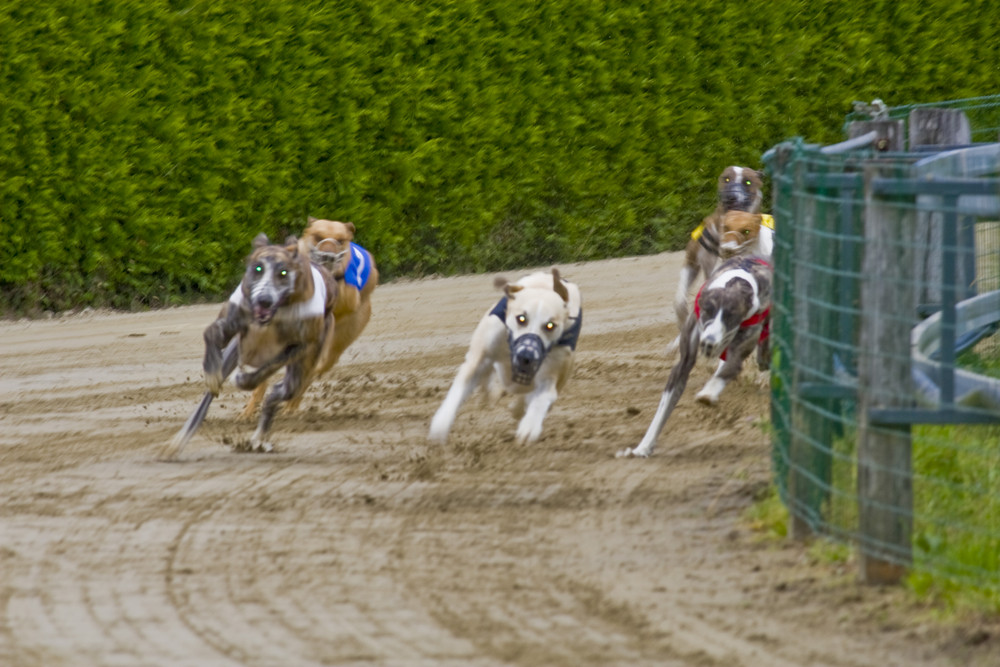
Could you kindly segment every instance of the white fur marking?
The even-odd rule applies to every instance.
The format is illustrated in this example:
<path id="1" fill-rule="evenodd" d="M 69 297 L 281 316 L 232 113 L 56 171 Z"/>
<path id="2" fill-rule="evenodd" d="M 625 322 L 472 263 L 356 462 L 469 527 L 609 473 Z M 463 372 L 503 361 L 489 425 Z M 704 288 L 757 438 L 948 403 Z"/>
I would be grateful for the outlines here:
<path id="1" fill-rule="evenodd" d="M 260 294 L 266 292 L 271 292 L 273 296 L 275 292 L 273 281 L 273 266 L 265 261 L 261 263 L 264 269 L 263 276 L 251 286 L 251 301 Z"/>
<path id="2" fill-rule="evenodd" d="M 313 296 L 307 303 L 297 305 L 294 315 L 299 318 L 304 318 L 324 315 L 327 292 L 326 284 L 319 270 L 314 266 L 310 265 L 313 281 Z"/>
<path id="3" fill-rule="evenodd" d="M 771 256 L 773 252 L 773 244 L 774 230 L 771 229 L 762 225 L 760 230 L 758 243 L 759 243 L 760 254 L 767 257 Z"/>
<path id="4" fill-rule="evenodd" d="M 720 274 L 708 285 L 707 290 L 723 288 L 733 279 L 742 279 L 749 283 L 753 292 L 753 303 L 751 311 L 746 315 L 749 317 L 757 313 L 760 307 L 760 302 L 757 281 L 748 271 L 741 269 L 730 269 Z"/>
<path id="5" fill-rule="evenodd" d="M 703 330 L 701 336 L 702 341 L 707 344 L 716 345 L 722 342 L 726 334 L 725 324 L 722 321 L 722 311 L 720 311 L 711 322 L 706 325 Z"/>

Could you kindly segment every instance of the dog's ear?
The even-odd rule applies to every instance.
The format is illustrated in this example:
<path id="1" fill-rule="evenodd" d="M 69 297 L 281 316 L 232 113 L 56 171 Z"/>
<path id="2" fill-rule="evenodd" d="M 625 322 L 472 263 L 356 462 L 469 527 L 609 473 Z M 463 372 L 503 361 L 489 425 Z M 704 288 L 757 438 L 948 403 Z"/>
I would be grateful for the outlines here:
<path id="1" fill-rule="evenodd" d="M 307 225 L 310 225 L 317 221 L 318 219 L 312 216 L 307 216 Z"/>
<path id="2" fill-rule="evenodd" d="M 515 293 L 523 289 L 523 287 L 515 284 L 511 284 L 506 277 L 498 276 L 494 280 L 494 287 L 498 289 L 502 289 L 507 297 L 511 297 Z"/>
<path id="3" fill-rule="evenodd" d="M 352 240 L 357 228 L 355 226 L 352 222 L 347 222 L 345 223 L 344 223 L 346 227 L 350 233 Z"/>
<path id="4" fill-rule="evenodd" d="M 262 232 L 254 238 L 252 246 L 255 250 L 268 245 L 269 241 L 267 235 Z"/>
<path id="5" fill-rule="evenodd" d="M 561 297 L 564 302 L 568 303 L 570 297 L 567 289 L 562 282 L 558 269 L 554 268 L 552 269 L 553 281 L 553 290 Z"/>
<path id="6" fill-rule="evenodd" d="M 297 237 L 293 235 L 289 235 L 285 241 L 285 248 L 293 257 L 297 256 L 298 250 L 298 241 Z"/>

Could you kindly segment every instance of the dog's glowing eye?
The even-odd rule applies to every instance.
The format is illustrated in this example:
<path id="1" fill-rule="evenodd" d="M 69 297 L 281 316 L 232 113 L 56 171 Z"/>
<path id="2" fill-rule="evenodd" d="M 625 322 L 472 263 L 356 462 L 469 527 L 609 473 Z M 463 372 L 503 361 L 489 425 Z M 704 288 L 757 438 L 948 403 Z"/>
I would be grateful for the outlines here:
<path id="1" fill-rule="evenodd" d="M 751 184 L 751 182 L 749 179 L 745 181 L 745 185 L 748 186 L 752 185 Z"/>
<path id="2" fill-rule="evenodd" d="M 731 179 L 729 177 L 725 177 L 725 179 L 724 179 L 726 183 L 729 183 Z"/>
<path id="3" fill-rule="evenodd" d="M 546 330 L 550 331 L 554 330 L 555 326 L 556 325 L 552 322 L 548 322 L 545 326 Z"/>
<path id="4" fill-rule="evenodd" d="M 750 230 L 748 229 L 744 229 L 743 232 L 744 236 L 749 236 L 750 234 Z"/>
<path id="5" fill-rule="evenodd" d="M 280 276 L 282 277 L 286 277 L 288 273 L 288 271 L 283 269 L 283 270 L 280 271 Z"/>
<path id="6" fill-rule="evenodd" d="M 259 264 L 255 266 L 255 270 L 257 273 L 261 273 L 263 271 L 263 267 Z"/>
<path id="7" fill-rule="evenodd" d="M 526 316 L 523 314 L 521 314 L 516 317 L 517 322 L 522 325 L 526 324 L 527 320 Z"/>

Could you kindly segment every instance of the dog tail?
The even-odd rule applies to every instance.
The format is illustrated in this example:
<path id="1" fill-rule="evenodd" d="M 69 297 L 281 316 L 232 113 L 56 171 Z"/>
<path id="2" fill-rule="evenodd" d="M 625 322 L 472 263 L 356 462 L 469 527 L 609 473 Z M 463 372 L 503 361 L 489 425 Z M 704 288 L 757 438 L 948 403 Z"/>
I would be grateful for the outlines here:
<path id="1" fill-rule="evenodd" d="M 214 397 L 211 391 L 206 391 L 199 404 L 180 430 L 163 451 L 162 458 L 166 460 L 171 460 L 177 457 L 204 420 Z M 234 337 L 224 350 L 222 363 L 224 380 L 235 370 L 238 361 L 239 355 L 238 347 L 240 338 Z"/>

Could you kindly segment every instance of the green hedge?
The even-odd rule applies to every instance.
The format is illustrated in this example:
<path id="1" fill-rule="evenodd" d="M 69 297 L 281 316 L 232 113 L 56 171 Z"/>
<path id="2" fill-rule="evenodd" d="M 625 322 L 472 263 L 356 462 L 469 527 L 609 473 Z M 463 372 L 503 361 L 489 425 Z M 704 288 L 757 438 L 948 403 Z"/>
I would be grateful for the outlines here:
<path id="1" fill-rule="evenodd" d="M 139 307 L 217 298 L 232 288 L 253 236 L 262 230 L 276 238 L 301 230 L 307 214 L 355 221 L 360 242 L 374 251 L 386 277 L 486 270 L 679 249 L 689 229 L 712 207 L 714 177 L 728 163 L 760 166 L 760 153 L 790 135 L 814 141 L 836 141 L 851 100 L 881 97 L 893 105 L 995 93 L 1000 42 L 997 25 L 971 9 L 976 3 L 904 0 L 863 4 L 796 0 L 778 3 L 550 0 L 478 2 L 468 0 L 335 2 L 272 0 L 227 3 L 192 0 L 13 0 L 0 8 L 0 313 L 92 306 Z"/>

